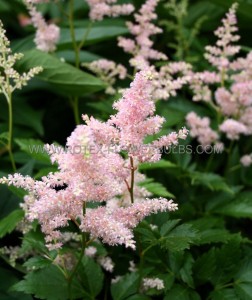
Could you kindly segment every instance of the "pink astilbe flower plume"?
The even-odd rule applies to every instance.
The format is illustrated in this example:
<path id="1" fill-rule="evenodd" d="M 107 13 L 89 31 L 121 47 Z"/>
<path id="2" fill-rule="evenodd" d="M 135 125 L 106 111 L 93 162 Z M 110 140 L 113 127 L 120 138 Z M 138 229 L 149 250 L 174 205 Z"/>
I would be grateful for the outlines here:
<path id="1" fill-rule="evenodd" d="M 123 48 L 124 51 L 133 55 L 133 57 L 130 61 L 130 64 L 140 70 L 148 66 L 149 66 L 149 60 L 165 60 L 167 59 L 166 55 L 156 50 L 152 49 L 153 42 L 150 38 L 151 36 L 162 32 L 162 29 L 156 26 L 151 22 L 157 18 L 155 11 L 155 9 L 159 1 L 157 0 L 147 0 L 141 7 L 138 13 L 134 14 L 135 23 L 127 22 L 126 24 L 130 32 L 134 36 L 134 40 L 129 38 L 119 37 L 118 41 L 118 45 Z"/>
<path id="2" fill-rule="evenodd" d="M 56 45 L 59 40 L 60 36 L 60 29 L 57 25 L 53 24 L 47 24 L 41 13 L 37 11 L 35 4 L 43 2 L 47 2 L 45 1 L 33 1 L 25 0 L 25 4 L 26 4 L 29 11 L 29 13 L 31 17 L 31 22 L 36 29 L 36 32 L 34 41 L 38 49 L 45 52 L 52 52 L 56 50 Z"/>
<path id="3" fill-rule="evenodd" d="M 196 137 L 203 146 L 213 143 L 218 144 L 220 139 L 223 134 L 230 140 L 238 140 L 241 135 L 252 135 L 252 56 L 250 52 L 245 58 L 236 58 L 234 61 L 234 56 L 240 51 L 240 46 L 234 46 L 233 43 L 239 40 L 239 36 L 235 34 L 238 30 L 236 26 L 237 22 L 236 17 L 237 4 L 233 4 L 226 16 L 222 21 L 222 26 L 217 29 L 215 33 L 218 38 L 216 46 L 207 46 L 205 56 L 208 60 L 217 70 L 214 72 L 189 72 L 188 75 L 191 76 L 190 85 L 194 93 L 193 100 L 198 101 L 206 101 L 216 112 L 218 123 L 218 127 L 216 131 L 212 130 L 209 117 L 200 118 L 194 112 L 190 112 L 186 117 L 187 123 L 190 128 L 190 133 L 192 137 Z M 248 165 L 248 157 L 246 157 L 241 161 Z M 217 84 L 217 88 L 211 87 L 212 84 Z"/>
<path id="4" fill-rule="evenodd" d="M 98 21 L 102 20 L 105 16 L 113 17 L 117 17 L 121 15 L 127 15 L 131 14 L 134 10 L 134 6 L 131 4 L 120 4 L 122 5 L 117 4 L 117 0 L 86 0 L 90 8 L 90 12 L 89 15 L 90 19 L 94 21 Z"/>
<path id="5" fill-rule="evenodd" d="M 188 133 L 188 129 L 182 128 L 178 133 L 174 132 L 162 137 L 151 143 L 145 145 L 144 140 L 146 136 L 159 132 L 165 119 L 154 115 L 155 107 L 150 91 L 150 74 L 142 71 L 136 75 L 134 80 L 129 89 L 125 90 L 122 98 L 113 105 L 118 112 L 106 122 L 102 122 L 92 117 L 82 116 L 87 125 L 78 125 L 67 140 L 66 148 L 45 145 L 53 163 L 57 163 L 59 171 L 42 177 L 40 181 L 35 180 L 30 177 L 16 174 L 0 179 L 0 183 L 11 185 L 25 189 L 28 193 L 22 205 L 28 221 L 38 220 L 42 231 L 46 237 L 47 246 L 52 249 L 61 247 L 65 240 L 59 228 L 68 226 L 69 221 L 73 221 L 78 224 L 80 230 L 111 245 L 119 245 L 123 244 L 127 247 L 136 248 L 132 229 L 147 216 L 158 211 L 173 211 L 177 209 L 177 205 L 173 201 L 162 198 L 158 199 L 144 199 L 151 195 L 143 188 L 136 186 L 135 191 L 131 181 L 136 184 L 144 180 L 144 176 L 137 172 L 138 164 L 143 161 L 154 162 L 161 158 L 160 148 L 178 144 L 178 139 L 185 139 Z M 99 204 L 98 208 L 86 208 L 89 202 L 95 202 Z M 120 154 L 125 151 L 124 157 Z"/>

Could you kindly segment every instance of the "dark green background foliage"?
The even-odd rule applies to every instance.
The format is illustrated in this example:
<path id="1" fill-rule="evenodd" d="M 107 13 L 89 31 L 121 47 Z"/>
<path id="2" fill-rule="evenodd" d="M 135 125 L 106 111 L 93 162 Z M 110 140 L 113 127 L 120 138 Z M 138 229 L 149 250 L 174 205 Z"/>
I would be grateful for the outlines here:
<path id="1" fill-rule="evenodd" d="M 133 252 L 121 247 L 100 246 L 100 253 L 108 253 L 116 265 L 113 275 L 103 271 L 100 266 L 91 259 L 84 258 L 78 272 L 78 280 L 73 280 L 73 298 L 81 299 L 145 300 L 149 299 L 184 300 L 210 299 L 215 300 L 252 300 L 252 177 L 251 169 L 234 168 L 239 162 L 241 154 L 252 152 L 252 141 L 247 138 L 236 145 L 230 155 L 225 154 L 199 155 L 193 152 L 197 144 L 188 138 L 184 145 L 191 145 L 192 153 L 164 155 L 162 161 L 153 166 L 141 165 L 141 171 L 153 179 L 143 183 L 155 196 L 174 197 L 179 206 L 179 211 L 170 215 L 163 213 L 149 217 L 136 228 L 137 251 Z M 67 22 L 62 21 L 62 32 L 56 53 L 47 55 L 36 50 L 33 42 L 34 32 L 31 26 L 21 28 L 17 16 L 26 12 L 21 0 L 0 0 L 0 17 L 6 29 L 13 51 L 22 52 L 26 55 L 16 66 L 19 71 L 26 70 L 33 66 L 42 65 L 44 71 L 31 81 L 23 90 L 16 93 L 13 100 L 14 122 L 14 156 L 20 173 L 34 176 L 39 178 L 54 169 L 46 155 L 31 154 L 28 147 L 30 144 L 41 145 L 54 142 L 64 145 L 68 136 L 75 127 L 74 115 L 69 97 L 76 96 L 80 97 L 79 108 L 80 112 L 105 120 L 113 112 L 111 105 L 116 98 L 104 95 L 104 83 L 84 69 L 81 71 L 74 67 L 74 56 Z M 56 253 L 45 248 L 43 238 L 38 228 L 23 237 L 14 228 L 24 214 L 18 208 L 24 194 L 21 190 L 0 186 L 0 246 L 22 246 L 23 251 L 32 250 L 36 255 L 23 261 L 17 261 L 15 268 L 11 267 L 6 256 L 2 255 L 0 261 L 0 300 L 57 299 L 67 299 L 67 288 L 63 274 L 50 262 L 55 259 Z M 156 48 L 167 54 L 172 61 L 182 59 L 192 63 L 195 69 L 201 70 L 208 67 L 203 57 L 204 47 L 215 42 L 213 32 L 218 26 L 224 14 L 233 2 L 229 0 L 197 0 L 189 2 L 187 14 L 182 17 L 180 27 L 172 12 L 163 5 L 168 1 L 161 1 L 158 10 L 158 24 L 163 27 L 164 33 L 155 37 Z M 128 34 L 123 19 L 110 19 L 95 23 L 90 33 L 84 48 L 81 52 L 81 62 L 89 62 L 100 57 L 111 59 L 126 65 L 129 58 L 122 50 L 116 47 L 116 36 Z M 157 113 L 168 119 L 164 131 L 184 126 L 186 113 L 194 110 L 200 115 L 207 115 L 214 121 L 216 116 L 211 109 L 203 104 L 193 103 L 189 93 L 180 93 L 178 97 L 157 104 Z M 239 0 L 238 15 L 243 55 L 252 49 L 252 0 Z M 88 23 L 88 9 L 83 0 L 75 0 L 75 23 L 77 40 L 82 37 L 83 29 Z M 141 277 L 158 277 L 164 280 L 166 290 L 160 291 L 152 289 L 143 294 L 139 288 Z M 8 108 L 5 100 L 1 95 L 0 102 L 0 133 L 8 131 Z M 0 147 L 0 174 L 4 175 L 12 172 L 8 156 Z M 56 6 L 49 4 L 42 7 L 46 16 L 57 20 L 60 16 Z M 134 273 L 127 273 L 131 259 L 135 262 L 139 270 Z M 118 275 L 123 276 L 122 280 L 112 285 L 110 280 Z M 69 64 L 62 64 L 59 58 L 64 58 Z M 152 230 L 149 224 L 158 225 L 157 229 Z M 135 0 L 138 7 L 143 1 Z M 126 80 L 123 85 L 127 86 L 130 82 Z"/>

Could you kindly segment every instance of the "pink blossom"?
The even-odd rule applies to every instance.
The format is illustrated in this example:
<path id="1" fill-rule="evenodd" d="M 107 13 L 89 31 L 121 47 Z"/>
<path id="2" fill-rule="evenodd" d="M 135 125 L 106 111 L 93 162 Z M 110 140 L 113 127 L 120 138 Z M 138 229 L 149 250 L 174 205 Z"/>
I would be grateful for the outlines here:
<path id="1" fill-rule="evenodd" d="M 198 139 L 199 143 L 205 147 L 212 144 L 217 142 L 219 137 L 217 133 L 217 132 L 211 129 L 210 124 L 210 119 L 206 117 L 202 118 L 198 116 L 195 112 L 189 112 L 191 113 L 187 114 L 186 119 L 188 125 L 190 129 L 190 134 L 192 137 L 196 137 Z"/>
<path id="2" fill-rule="evenodd" d="M 114 1 L 108 0 L 87 0 L 87 2 L 90 8 L 89 18 L 94 21 L 102 20 L 105 16 L 116 17 L 120 16 L 121 15 L 127 15 L 131 14 L 134 10 L 134 6 L 131 4 L 126 4 L 118 5 L 116 4 L 117 0 L 112 0 Z"/>
<path id="3" fill-rule="evenodd" d="M 230 140 L 238 140 L 241 133 L 242 134 L 246 134 L 247 132 L 247 127 L 243 124 L 233 119 L 227 119 L 219 126 L 220 130 L 221 131 L 225 133 Z"/>
<path id="4" fill-rule="evenodd" d="M 252 155 L 250 154 L 251 155 L 246 155 L 242 156 L 240 160 L 241 164 L 245 167 L 249 167 L 252 163 Z"/>
<path id="5" fill-rule="evenodd" d="M 54 24 L 47 24 L 40 12 L 36 10 L 35 6 L 28 6 L 30 15 L 31 15 L 31 21 L 35 28 L 37 29 L 35 37 L 35 41 L 34 39 L 36 45 L 39 50 L 47 52 L 51 52 L 55 51 L 56 47 L 56 43 L 57 43 L 60 37 L 60 31 L 59 27 Z"/>

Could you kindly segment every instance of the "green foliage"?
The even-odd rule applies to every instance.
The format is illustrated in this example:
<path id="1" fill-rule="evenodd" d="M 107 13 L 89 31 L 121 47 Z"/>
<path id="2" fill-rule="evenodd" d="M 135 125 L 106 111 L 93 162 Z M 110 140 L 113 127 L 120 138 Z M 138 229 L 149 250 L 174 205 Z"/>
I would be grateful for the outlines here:
<path id="1" fill-rule="evenodd" d="M 103 89 L 104 85 L 99 79 L 92 76 L 66 63 L 59 60 L 51 55 L 38 50 L 31 50 L 24 53 L 24 58 L 17 64 L 18 70 L 26 71 L 38 65 L 43 67 L 43 71 L 38 76 L 39 79 L 51 85 L 56 93 L 79 96 L 85 94 L 94 92 Z"/>
<path id="2" fill-rule="evenodd" d="M 23 219 L 24 215 L 24 211 L 20 209 L 19 210 L 15 210 L 6 217 L 0 220 L 0 239 L 8 233 L 11 233 L 15 228 L 19 222 Z"/>
<path id="3" fill-rule="evenodd" d="M 93 240 L 87 233 L 85 237 L 97 251 L 93 258 L 82 256 L 79 239 L 67 241 L 60 250 L 48 250 L 39 224 L 35 221 L 21 233 L 14 228 L 24 219 L 24 211 L 19 208 L 27 192 L 19 188 L 0 186 L 0 300 L 16 300 L 47 299 L 51 300 L 86 299 L 145 300 L 157 299 L 172 300 L 252 300 L 252 237 L 251 233 L 252 205 L 252 169 L 240 167 L 241 154 L 251 152 L 252 142 L 247 136 L 239 141 L 234 141 L 222 154 L 200 154 L 196 151 L 195 141 L 189 138 L 163 155 L 162 159 L 154 164 L 147 163 L 139 164 L 139 170 L 148 178 L 138 186 L 144 187 L 155 197 L 174 198 L 178 205 L 178 211 L 171 213 L 158 213 L 147 218 L 134 229 L 136 252 L 123 247 L 111 247 Z M 121 98 L 119 91 L 114 95 L 103 95 L 106 85 L 96 76 L 89 73 L 82 63 L 88 63 L 101 58 L 110 59 L 127 67 L 130 57 L 116 46 L 118 36 L 130 37 L 124 21 L 132 20 L 132 16 L 120 18 L 110 18 L 90 24 L 88 17 L 88 5 L 82 0 L 74 0 L 74 32 L 76 44 L 82 42 L 86 33 L 90 30 L 79 52 L 80 67 L 76 65 L 76 55 L 67 16 L 59 8 L 69 14 L 71 1 L 51 1 L 38 6 L 47 18 L 61 27 L 61 35 L 55 53 L 49 54 L 35 49 L 34 32 L 31 26 L 21 27 L 19 22 L 27 13 L 22 0 L 0 0 L 0 17 L 10 39 L 13 52 L 21 52 L 25 55 L 15 66 L 18 71 L 25 72 L 36 66 L 43 66 L 43 71 L 22 90 L 17 90 L 13 97 L 13 138 L 9 138 L 9 108 L 4 98 L 0 96 L 0 178 L 14 172 L 11 167 L 8 149 L 11 139 L 17 172 L 38 179 L 57 170 L 56 164 L 51 165 L 49 157 L 43 149 L 44 144 L 65 145 L 66 139 L 79 121 L 81 114 L 93 115 L 100 120 L 105 120 L 115 112 L 112 107 L 113 100 Z M 154 49 L 162 51 L 169 56 L 169 61 L 182 61 L 191 62 L 195 70 L 213 71 L 203 58 L 204 47 L 214 39 L 213 31 L 219 26 L 221 18 L 234 1 L 220 0 L 167 0 L 159 2 L 155 23 L 163 29 L 164 33 L 153 37 Z M 185 115 L 193 110 L 200 116 L 210 117 L 215 130 L 218 125 L 216 111 L 206 103 L 193 102 L 191 92 L 186 89 L 166 101 L 156 102 L 156 113 L 166 118 L 162 135 L 185 126 Z M 240 26 L 242 57 L 252 50 L 251 36 L 252 4 L 251 0 L 239 0 L 238 18 Z M 143 287 L 143 278 L 158 278 L 164 281 L 164 289 L 151 288 L 145 291 Z M 100 266 L 98 258 L 110 256 L 115 265 L 113 272 L 109 273 Z M 134 70 L 128 69 L 128 79 L 115 83 L 118 89 L 128 87 Z M 69 222 L 67 230 L 74 234 L 78 233 L 78 219 Z M 119 3 L 133 3 L 138 7 L 145 1 L 120 0 Z M 129 261 L 135 262 L 135 271 L 129 271 Z M 70 289 L 69 284 L 73 270 L 74 274 Z M 156 67 L 166 63 L 156 62 Z M 93 203 L 88 203 L 88 208 L 92 207 Z M 119 275 L 119 281 L 113 281 Z"/>
<path id="4" fill-rule="evenodd" d="M 138 296 L 134 295 L 136 296 L 129 298 L 131 296 L 137 293 L 139 280 L 139 275 L 135 273 L 131 273 L 124 276 L 116 283 L 112 284 L 111 289 L 112 298 L 115 300 L 120 300 L 131 299 L 135 299 L 133 298 Z"/>

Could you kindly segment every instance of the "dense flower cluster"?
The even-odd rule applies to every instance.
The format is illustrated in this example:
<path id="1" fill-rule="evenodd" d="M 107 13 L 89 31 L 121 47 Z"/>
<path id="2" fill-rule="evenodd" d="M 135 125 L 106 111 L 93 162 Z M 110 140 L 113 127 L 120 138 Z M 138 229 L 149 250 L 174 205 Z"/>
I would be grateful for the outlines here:
<path id="1" fill-rule="evenodd" d="M 106 16 L 113 17 L 117 17 L 121 15 L 127 15 L 131 14 L 134 10 L 134 6 L 131 4 L 117 4 L 117 0 L 86 0 L 90 8 L 90 14 L 89 12 L 90 19 L 94 21 L 101 20 Z"/>
<path id="2" fill-rule="evenodd" d="M 56 45 L 60 37 L 60 29 L 57 25 L 53 24 L 47 24 L 41 13 L 37 11 L 37 9 L 35 5 L 34 4 L 42 2 L 43 1 L 34 1 L 24 0 L 26 4 L 29 11 L 30 17 L 31 15 L 31 22 L 36 29 L 36 33 L 34 41 L 38 49 L 45 52 L 51 52 L 55 51 L 56 47 Z"/>
<path id="3" fill-rule="evenodd" d="M 162 32 L 160 28 L 154 25 L 151 21 L 156 19 L 155 9 L 158 3 L 158 0 L 147 0 L 141 7 L 138 13 L 134 13 L 135 23 L 127 22 L 126 24 L 130 32 L 134 37 L 134 39 L 120 37 L 118 41 L 118 45 L 123 48 L 125 52 L 130 53 L 133 57 L 130 61 L 131 65 L 139 69 L 146 68 L 149 64 L 149 60 L 165 60 L 167 59 L 166 55 L 153 49 L 152 50 L 153 42 L 150 38 L 151 36 Z"/>
<path id="4" fill-rule="evenodd" d="M 124 244 L 128 247 L 135 248 L 132 230 L 143 218 L 159 211 L 173 211 L 177 209 L 177 205 L 171 200 L 161 199 L 142 199 L 148 194 L 142 187 L 138 191 L 137 202 L 132 201 L 133 185 L 139 180 L 136 170 L 139 163 L 144 161 L 151 162 L 157 161 L 161 158 L 160 148 L 178 144 L 178 139 L 185 139 L 188 133 L 184 127 L 178 133 L 174 132 L 162 137 L 148 144 L 144 144 L 145 137 L 159 132 L 165 119 L 154 115 L 155 107 L 150 91 L 151 84 L 148 73 L 141 72 L 136 74 L 135 79 L 129 89 L 125 90 L 122 99 L 115 103 L 114 108 L 118 111 L 106 122 L 101 122 L 93 118 L 83 117 L 87 124 L 77 126 L 67 141 L 67 147 L 80 150 L 73 152 L 67 150 L 55 153 L 51 147 L 46 146 L 53 163 L 57 162 L 60 171 L 43 177 L 41 181 L 37 181 L 28 176 L 16 174 L 1 179 L 0 182 L 22 188 L 28 191 L 23 207 L 29 221 L 38 220 L 42 230 L 46 235 L 46 242 L 50 248 L 60 247 L 63 241 L 62 234 L 59 229 L 67 226 L 69 221 L 79 222 L 79 227 L 81 231 L 90 233 L 92 237 L 101 239 L 111 245 Z M 91 209 L 87 207 L 88 202 L 101 202 L 99 208 Z M 105 206 L 101 203 L 111 200 L 120 202 L 124 205 L 111 205 Z M 125 188 L 132 194 L 127 204 L 126 199 L 122 199 L 125 194 Z M 121 156 L 122 152 L 127 153 L 126 157 Z"/>
<path id="5" fill-rule="evenodd" d="M 116 90 L 112 87 L 116 81 L 116 77 L 119 77 L 121 80 L 126 78 L 127 74 L 127 70 L 124 66 L 120 64 L 116 64 L 115 62 L 107 60 L 108 59 L 100 59 L 88 64 L 82 64 L 85 66 L 90 70 L 99 76 L 107 85 L 107 87 L 105 91 L 107 94 L 115 94 Z"/>
<path id="6" fill-rule="evenodd" d="M 251 68 L 252 57 L 251 52 L 244 58 L 233 58 L 240 50 L 240 46 L 232 45 L 240 38 L 236 33 L 237 29 L 236 24 L 237 22 L 235 12 L 237 8 L 237 4 L 233 4 L 226 16 L 222 21 L 223 25 L 217 29 L 215 33 L 218 38 L 216 46 L 207 46 L 205 56 L 209 61 L 218 71 L 212 72 L 197 72 L 199 73 L 188 72 L 190 85 L 194 93 L 193 100 L 198 101 L 206 101 L 214 108 L 218 116 L 218 128 L 214 131 L 211 126 L 209 117 L 200 118 L 195 112 L 190 112 L 186 117 L 187 123 L 191 130 L 190 132 L 192 137 L 197 137 L 198 141 L 203 145 L 214 143 L 218 143 L 222 132 L 229 140 L 238 140 L 241 135 L 252 135 L 252 66 Z M 248 161 L 248 156 L 244 156 L 241 161 L 243 165 L 249 165 Z M 217 84 L 217 89 L 212 92 L 212 86 Z"/>
<path id="7" fill-rule="evenodd" d="M 8 101 L 10 101 L 9 97 L 15 89 L 20 89 L 27 84 L 28 81 L 37 74 L 42 71 L 42 67 L 37 67 L 33 68 L 27 73 L 19 74 L 14 68 L 15 63 L 23 57 L 23 54 L 20 53 L 12 54 L 9 41 L 6 37 L 2 22 L 0 20 L 0 51 L 1 49 L 0 58 L 0 93 L 3 93 Z"/>
<path id="8" fill-rule="evenodd" d="M 146 290 L 150 289 L 151 288 L 157 288 L 155 289 L 160 290 L 164 289 L 164 284 L 163 280 L 162 280 L 158 278 L 143 278 L 143 289 Z"/>

